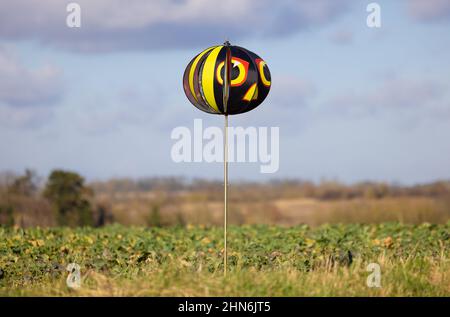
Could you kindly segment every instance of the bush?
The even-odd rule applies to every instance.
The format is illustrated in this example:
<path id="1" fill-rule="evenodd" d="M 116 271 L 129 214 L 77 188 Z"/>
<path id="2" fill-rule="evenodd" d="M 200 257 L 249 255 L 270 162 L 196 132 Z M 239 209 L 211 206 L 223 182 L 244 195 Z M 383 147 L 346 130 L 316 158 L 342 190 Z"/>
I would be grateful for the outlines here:
<path id="1" fill-rule="evenodd" d="M 0 225 L 11 226 L 13 226 L 15 223 L 13 214 L 13 210 L 12 206 L 4 206 L 0 205 Z"/>
<path id="2" fill-rule="evenodd" d="M 56 212 L 58 224 L 64 226 L 85 226 L 93 224 L 92 207 L 89 199 L 92 195 L 92 191 L 84 185 L 84 179 L 77 173 L 60 170 L 55 170 L 50 175 L 44 191 L 44 195 L 52 204 Z"/>

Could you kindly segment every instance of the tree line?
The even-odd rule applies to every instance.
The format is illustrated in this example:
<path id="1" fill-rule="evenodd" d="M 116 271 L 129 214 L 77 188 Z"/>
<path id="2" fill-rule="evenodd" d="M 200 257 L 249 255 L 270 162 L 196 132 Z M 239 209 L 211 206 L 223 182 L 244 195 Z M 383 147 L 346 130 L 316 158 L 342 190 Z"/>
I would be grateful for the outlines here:
<path id="1" fill-rule="evenodd" d="M 0 224 L 12 226 L 13 225 L 24 226 L 38 224 L 64 226 L 100 226 L 105 223 L 108 213 L 104 206 L 99 205 L 94 202 L 94 193 L 92 189 L 85 184 L 85 179 L 76 172 L 61 170 L 55 170 L 51 172 L 43 187 L 40 186 L 40 179 L 34 171 L 27 169 L 23 175 L 13 177 L 10 175 L 3 175 L 0 187 Z"/>

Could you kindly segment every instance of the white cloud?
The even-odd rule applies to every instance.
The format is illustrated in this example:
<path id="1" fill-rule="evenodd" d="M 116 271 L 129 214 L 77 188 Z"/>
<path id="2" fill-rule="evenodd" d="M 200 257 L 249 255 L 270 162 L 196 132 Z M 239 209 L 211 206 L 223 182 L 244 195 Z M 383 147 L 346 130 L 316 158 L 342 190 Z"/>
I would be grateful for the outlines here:
<path id="1" fill-rule="evenodd" d="M 406 113 L 419 109 L 425 109 L 432 112 L 441 108 L 444 102 L 445 87 L 437 81 L 425 79 L 411 79 L 400 77 L 393 77 L 385 80 L 378 85 L 366 91 L 360 92 L 351 91 L 332 97 L 326 104 L 326 110 L 332 113 L 336 113 L 342 115 L 351 115 L 362 116 L 388 111 L 406 111 Z"/>
<path id="2" fill-rule="evenodd" d="M 353 34 L 351 31 L 347 30 L 341 30 L 334 32 L 331 36 L 331 41 L 336 44 L 341 45 L 347 45 L 352 43 L 353 41 Z"/>
<path id="3" fill-rule="evenodd" d="M 232 41 L 244 38 L 258 36 L 285 36 L 313 26 L 328 24 L 345 12 L 349 2 L 348 0 L 309 0 L 303 1 L 237 0 L 222 1 L 202 0 L 183 0 L 161 1 L 136 0 L 132 1 L 112 0 L 77 0 L 81 7 L 81 28 L 67 28 L 66 23 L 66 5 L 71 1 L 49 0 L 17 0 L 8 2 L 0 2 L 0 38 L 13 39 L 36 39 L 42 43 L 71 50 L 90 52 L 141 49 L 159 49 L 202 46 L 223 41 L 226 37 Z"/>
<path id="4" fill-rule="evenodd" d="M 20 128 L 31 129 L 42 126 L 44 123 L 49 121 L 53 117 L 53 112 L 48 108 L 37 107 L 33 108 L 26 108 L 22 107 L 18 108 L 14 108 L 4 105 L 0 105 L 0 127 L 16 128 Z"/>
<path id="5" fill-rule="evenodd" d="M 298 108 L 299 107 L 306 107 L 308 100 L 316 95 L 317 91 L 315 85 L 311 82 L 307 80 L 299 78 L 295 76 L 289 75 L 283 75 L 277 76 L 274 80 L 274 84 L 270 91 L 271 102 L 278 106 Z"/>
<path id="6" fill-rule="evenodd" d="M 410 0 L 408 2 L 409 8 L 408 6 L 409 12 L 412 16 L 414 18 L 420 21 L 427 22 L 432 22 L 442 20 L 450 20 L 450 1 L 446 0 Z"/>
<path id="7" fill-rule="evenodd" d="M 13 50 L 5 46 L 0 46 L 0 104 L 16 107 L 21 107 L 41 105 L 50 105 L 55 103 L 60 96 L 61 90 L 61 72 L 57 67 L 50 65 L 45 65 L 36 69 L 30 69 L 24 66 L 15 54 Z"/>

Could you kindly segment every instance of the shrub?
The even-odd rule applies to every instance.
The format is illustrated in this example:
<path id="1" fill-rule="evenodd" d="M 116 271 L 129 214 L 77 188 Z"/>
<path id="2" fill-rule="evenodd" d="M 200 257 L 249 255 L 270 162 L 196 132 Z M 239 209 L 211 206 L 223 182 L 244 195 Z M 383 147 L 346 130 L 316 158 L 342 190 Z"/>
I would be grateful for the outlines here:
<path id="1" fill-rule="evenodd" d="M 54 170 L 49 177 L 44 191 L 44 195 L 52 204 L 57 214 L 57 220 L 59 225 L 66 226 L 84 226 L 93 224 L 92 207 L 89 198 L 93 195 L 90 189 L 84 185 L 84 179 L 77 173 L 60 170 Z"/>

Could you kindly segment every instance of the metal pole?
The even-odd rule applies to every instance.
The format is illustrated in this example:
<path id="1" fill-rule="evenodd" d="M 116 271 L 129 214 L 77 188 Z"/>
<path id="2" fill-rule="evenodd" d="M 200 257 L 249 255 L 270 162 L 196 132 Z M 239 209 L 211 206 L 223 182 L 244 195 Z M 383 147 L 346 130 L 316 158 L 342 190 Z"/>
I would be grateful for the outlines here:
<path id="1" fill-rule="evenodd" d="M 228 115 L 225 115 L 224 136 L 224 276 L 226 276 L 227 272 L 227 222 L 228 212 L 228 189 L 227 191 L 228 185 Z"/>
<path id="2" fill-rule="evenodd" d="M 230 74 L 231 57 L 230 48 L 229 49 L 230 44 L 228 40 L 223 44 L 226 48 L 226 52 L 224 72 L 223 89 L 223 104 L 225 116 L 224 133 L 224 276 L 228 275 L 227 274 L 227 239 L 228 205 L 228 104 L 230 84 L 231 77 Z"/>

